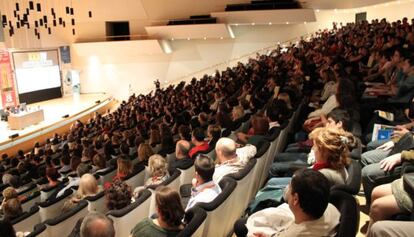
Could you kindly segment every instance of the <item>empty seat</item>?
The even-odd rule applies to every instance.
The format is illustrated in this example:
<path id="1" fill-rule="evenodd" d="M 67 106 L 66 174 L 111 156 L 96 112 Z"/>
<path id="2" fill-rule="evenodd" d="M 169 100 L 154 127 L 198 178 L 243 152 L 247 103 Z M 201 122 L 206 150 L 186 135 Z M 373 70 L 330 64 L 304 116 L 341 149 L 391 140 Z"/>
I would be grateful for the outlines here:
<path id="1" fill-rule="evenodd" d="M 206 218 L 207 214 L 205 210 L 199 207 L 195 206 L 188 210 L 185 214 L 185 220 L 187 224 L 184 228 L 177 236 L 178 237 L 186 237 L 190 236 L 195 237 L 202 237 L 203 232 Z"/>
<path id="2" fill-rule="evenodd" d="M 134 172 L 126 177 L 125 176 L 124 182 L 131 186 L 132 190 L 137 187 L 139 186 L 143 186 L 145 181 L 145 166 L 141 165 L 139 165 L 135 167 Z"/>
<path id="3" fill-rule="evenodd" d="M 33 206 L 28 212 L 24 212 L 21 216 L 12 220 L 11 223 L 16 232 L 18 231 L 25 232 L 32 232 L 34 226 L 42 222 L 41 221 L 41 220 L 39 212 L 39 207 L 35 206 Z"/>
<path id="4" fill-rule="evenodd" d="M 125 236 L 129 236 L 130 232 L 136 224 L 140 222 L 143 219 L 149 217 L 149 210 L 151 198 L 151 192 L 147 190 L 144 190 L 139 197 L 135 202 L 122 209 L 118 210 L 113 210 L 109 211 L 106 215 L 113 220 L 116 236 L 122 237 Z"/>
<path id="5" fill-rule="evenodd" d="M 46 236 L 52 237 L 59 236 L 68 236 L 71 232 L 80 218 L 82 218 L 88 214 L 87 205 L 88 207 L 88 202 L 82 199 L 78 204 L 78 205 L 66 212 L 54 218 L 49 219 L 45 223 L 47 227 L 45 233 L 46 231 Z"/>
<path id="6" fill-rule="evenodd" d="M 45 221 L 49 219 L 54 218 L 60 214 L 64 203 L 70 198 L 73 193 L 73 189 L 69 189 L 64 192 L 64 194 L 57 198 L 52 201 L 43 202 L 39 203 L 39 205 L 40 211 L 39 209 L 40 216 L 42 221 Z"/>
<path id="7" fill-rule="evenodd" d="M 235 193 L 234 191 L 237 185 L 237 183 L 234 179 L 225 177 L 220 181 L 220 186 L 222 191 L 212 202 L 208 203 L 197 203 L 195 206 L 203 208 L 207 213 L 207 217 L 205 222 L 205 226 L 203 232 L 203 236 L 226 236 L 230 233 L 231 229 L 228 225 L 222 223 L 234 223 L 235 220 L 228 218 L 228 214 L 232 211 L 230 207 L 234 198 Z"/>
<path id="8" fill-rule="evenodd" d="M 88 202 L 88 211 L 90 212 L 94 211 L 97 212 L 106 213 L 107 211 L 105 195 L 105 191 L 101 191 L 101 192 L 97 194 L 94 196 L 89 196 L 84 199 Z"/>
<path id="9" fill-rule="evenodd" d="M 28 212 L 36 203 L 40 202 L 40 191 L 37 191 L 30 195 L 28 198 L 21 202 L 22 207 L 23 211 L 24 212 Z"/>

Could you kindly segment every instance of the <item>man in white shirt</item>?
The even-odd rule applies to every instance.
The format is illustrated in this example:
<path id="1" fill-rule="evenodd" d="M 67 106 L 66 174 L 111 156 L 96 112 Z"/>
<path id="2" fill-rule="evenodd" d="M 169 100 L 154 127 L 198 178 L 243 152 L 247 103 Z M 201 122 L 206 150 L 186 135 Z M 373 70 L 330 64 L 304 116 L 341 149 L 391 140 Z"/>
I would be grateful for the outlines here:
<path id="1" fill-rule="evenodd" d="M 187 205 L 186 211 L 198 203 L 208 203 L 214 200 L 222 191 L 218 184 L 213 181 L 212 179 L 215 171 L 215 167 L 214 163 L 212 159 L 205 155 L 199 155 L 194 163 L 195 169 L 195 177 L 193 180 L 193 187 L 191 193 L 191 197 Z"/>
<path id="2" fill-rule="evenodd" d="M 245 165 L 251 158 L 255 156 L 257 150 L 255 146 L 249 144 L 244 147 L 236 149 L 236 143 L 232 139 L 225 137 L 218 139 L 215 147 L 218 163 L 215 168 L 215 171 L 213 177 L 213 181 L 218 184 L 222 178 L 228 174 L 235 173 L 242 169 Z"/>
<path id="3" fill-rule="evenodd" d="M 304 169 L 296 172 L 292 178 L 291 182 L 285 190 L 284 200 L 287 202 L 276 208 L 268 208 L 255 213 L 248 218 L 246 225 L 248 229 L 248 236 L 257 236 L 265 237 L 269 236 L 276 237 L 315 236 L 335 236 L 335 232 L 336 227 L 339 223 L 340 217 L 340 213 L 333 205 L 328 203 L 329 199 L 330 188 L 329 181 L 320 172 L 309 169 Z"/>

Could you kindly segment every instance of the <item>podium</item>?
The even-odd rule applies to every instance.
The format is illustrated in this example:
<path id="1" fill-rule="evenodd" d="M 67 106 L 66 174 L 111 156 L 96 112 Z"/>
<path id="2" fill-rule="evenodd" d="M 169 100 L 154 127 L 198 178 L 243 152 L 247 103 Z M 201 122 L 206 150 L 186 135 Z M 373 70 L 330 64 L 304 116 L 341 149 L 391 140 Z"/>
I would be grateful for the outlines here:
<path id="1" fill-rule="evenodd" d="M 21 112 L 17 114 L 11 114 L 8 116 L 8 120 L 9 128 L 13 130 L 21 130 L 27 127 L 41 122 L 44 121 L 44 113 L 43 109 L 39 109 L 39 110 L 27 112 Z"/>

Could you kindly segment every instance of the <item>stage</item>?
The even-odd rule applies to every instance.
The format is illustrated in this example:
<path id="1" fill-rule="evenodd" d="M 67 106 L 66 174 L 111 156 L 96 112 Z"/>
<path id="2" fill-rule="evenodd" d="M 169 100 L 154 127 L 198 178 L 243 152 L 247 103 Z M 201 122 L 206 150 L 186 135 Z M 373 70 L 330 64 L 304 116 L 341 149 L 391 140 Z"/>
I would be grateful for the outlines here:
<path id="1" fill-rule="evenodd" d="M 21 130 L 11 130 L 9 127 L 7 122 L 3 121 L 0 122 L 0 153 L 7 148 L 17 144 L 19 139 L 25 138 L 26 141 L 49 132 L 53 129 L 57 129 L 66 124 L 70 119 L 74 119 L 94 112 L 106 106 L 111 102 L 113 102 L 109 96 L 105 94 L 77 94 L 73 95 L 27 105 L 27 107 L 44 109 L 44 121 L 34 125 L 25 128 Z M 14 134 L 18 134 L 18 138 L 11 139 L 8 137 Z M 66 118 L 62 117 L 66 115 L 70 116 Z M 40 140 L 39 142 L 45 143 Z"/>

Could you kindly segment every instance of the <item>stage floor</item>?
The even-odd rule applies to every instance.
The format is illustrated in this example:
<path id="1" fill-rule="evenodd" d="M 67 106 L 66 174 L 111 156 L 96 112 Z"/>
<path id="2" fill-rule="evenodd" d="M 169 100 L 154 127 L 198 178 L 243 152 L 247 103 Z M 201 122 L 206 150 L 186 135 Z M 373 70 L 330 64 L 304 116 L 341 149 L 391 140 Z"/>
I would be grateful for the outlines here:
<path id="1" fill-rule="evenodd" d="M 90 108 L 96 104 L 94 103 L 98 100 L 102 101 L 110 97 L 105 94 L 74 94 L 76 95 L 67 96 L 60 98 L 41 102 L 27 105 L 34 108 L 40 106 L 44 111 L 44 116 L 45 120 L 38 124 L 27 127 L 22 130 L 13 130 L 9 129 L 7 122 L 3 121 L 0 122 L 0 143 L 6 142 L 10 140 L 9 137 L 11 135 L 17 133 L 21 136 L 46 127 L 63 120 L 62 116 L 69 114 L 68 115 L 70 116 L 81 112 Z"/>

